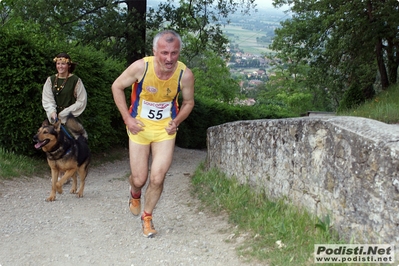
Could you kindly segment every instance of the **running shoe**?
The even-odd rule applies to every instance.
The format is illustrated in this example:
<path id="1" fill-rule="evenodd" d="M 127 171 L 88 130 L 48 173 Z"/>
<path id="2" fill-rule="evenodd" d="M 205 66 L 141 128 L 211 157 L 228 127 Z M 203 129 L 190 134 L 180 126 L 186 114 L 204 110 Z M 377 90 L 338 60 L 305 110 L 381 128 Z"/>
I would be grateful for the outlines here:
<path id="1" fill-rule="evenodd" d="M 129 202 L 129 208 L 132 214 L 138 216 L 140 214 L 141 210 L 141 203 L 140 198 L 138 199 L 134 199 L 132 196 L 131 192 L 131 188 L 129 185 L 129 193 L 130 197 Z"/>
<path id="2" fill-rule="evenodd" d="M 142 219 L 143 235 L 148 238 L 152 238 L 157 232 L 154 227 L 152 220 L 152 216 L 147 216 L 143 218 Z"/>

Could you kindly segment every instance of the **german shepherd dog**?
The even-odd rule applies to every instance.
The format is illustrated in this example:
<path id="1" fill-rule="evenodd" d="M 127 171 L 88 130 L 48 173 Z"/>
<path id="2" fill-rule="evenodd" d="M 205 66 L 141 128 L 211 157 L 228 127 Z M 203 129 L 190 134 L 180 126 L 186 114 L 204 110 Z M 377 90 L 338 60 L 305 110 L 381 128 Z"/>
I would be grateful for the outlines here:
<path id="1" fill-rule="evenodd" d="M 85 182 L 91 158 L 91 154 L 88 145 L 88 138 L 86 130 L 83 127 L 72 114 L 69 114 L 65 126 L 61 124 L 60 120 L 51 125 L 46 118 L 42 124 L 37 133 L 33 138 L 35 143 L 34 147 L 37 149 L 41 149 L 46 153 L 48 165 L 51 167 L 52 185 L 50 196 L 45 201 L 55 201 L 57 191 L 60 195 L 62 192 L 62 187 L 65 182 L 72 177 L 73 181 L 70 193 L 75 194 L 76 192 L 78 197 L 83 197 Z M 76 174 L 78 174 L 80 178 L 80 186 L 77 192 L 77 178 Z M 59 181 L 58 178 L 60 171 L 65 173 Z"/>

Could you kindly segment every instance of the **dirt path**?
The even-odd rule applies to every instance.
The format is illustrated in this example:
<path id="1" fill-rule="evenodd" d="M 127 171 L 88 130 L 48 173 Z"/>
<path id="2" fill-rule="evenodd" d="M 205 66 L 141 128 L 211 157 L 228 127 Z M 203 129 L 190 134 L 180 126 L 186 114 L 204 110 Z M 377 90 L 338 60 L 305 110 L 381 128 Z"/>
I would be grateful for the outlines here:
<path id="1" fill-rule="evenodd" d="M 200 203 L 191 197 L 189 190 L 190 182 L 189 177 L 207 154 L 203 151 L 183 149 L 176 147 L 173 165 L 168 173 L 163 194 L 154 212 L 154 224 L 159 234 L 150 240 L 142 236 L 140 220 L 128 211 L 128 187 L 127 178 L 129 171 L 128 159 L 91 168 L 87 179 L 84 197 L 79 199 L 69 193 L 70 185 L 64 185 L 64 195 L 57 194 L 56 202 L 44 202 L 50 191 L 50 182 L 49 177 L 0 182 L 0 266 L 17 265 L 164 265 L 256 265 L 245 263 L 236 255 L 235 248 L 237 243 L 226 243 L 233 230 L 222 216 L 217 217 L 199 211 Z"/>

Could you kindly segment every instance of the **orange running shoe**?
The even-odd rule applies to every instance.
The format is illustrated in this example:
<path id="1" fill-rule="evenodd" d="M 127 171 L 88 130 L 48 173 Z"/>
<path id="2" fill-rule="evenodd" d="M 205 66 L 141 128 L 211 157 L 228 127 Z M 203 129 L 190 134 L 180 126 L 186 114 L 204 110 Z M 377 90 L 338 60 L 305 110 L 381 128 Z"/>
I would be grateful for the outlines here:
<path id="1" fill-rule="evenodd" d="M 143 235 L 148 238 L 150 238 L 154 237 L 157 232 L 154 227 L 152 220 L 152 216 L 147 216 L 143 218 L 142 219 Z"/>
<path id="2" fill-rule="evenodd" d="M 141 203 L 140 198 L 136 199 L 132 197 L 131 188 L 129 185 L 129 193 L 130 197 L 129 202 L 129 208 L 132 214 L 138 216 L 140 214 L 141 210 Z"/>
<path id="3" fill-rule="evenodd" d="M 141 210 L 141 203 L 140 199 L 138 199 L 130 198 L 129 203 L 129 208 L 130 210 L 133 215 L 138 216 L 140 214 Z"/>

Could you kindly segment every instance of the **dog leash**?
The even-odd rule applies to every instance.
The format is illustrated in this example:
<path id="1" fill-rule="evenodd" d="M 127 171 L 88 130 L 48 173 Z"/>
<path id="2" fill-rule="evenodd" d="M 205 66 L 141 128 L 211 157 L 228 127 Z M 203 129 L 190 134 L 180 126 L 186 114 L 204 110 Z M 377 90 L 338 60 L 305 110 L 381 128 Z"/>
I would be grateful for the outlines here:
<path id="1" fill-rule="evenodd" d="M 61 128 L 66 135 L 69 139 L 73 139 L 69 132 L 67 130 L 61 122 Z M 58 116 L 55 120 L 56 123 L 58 120 Z"/>

